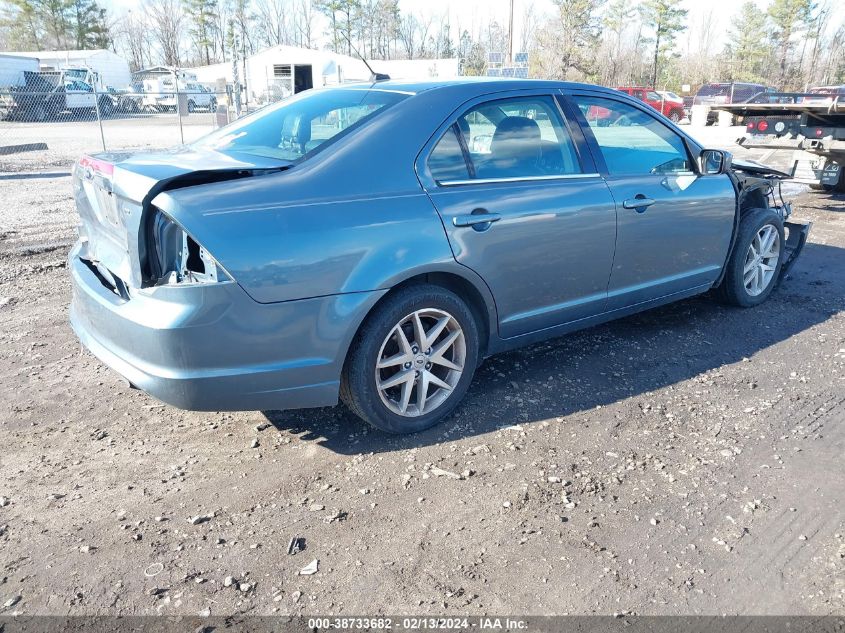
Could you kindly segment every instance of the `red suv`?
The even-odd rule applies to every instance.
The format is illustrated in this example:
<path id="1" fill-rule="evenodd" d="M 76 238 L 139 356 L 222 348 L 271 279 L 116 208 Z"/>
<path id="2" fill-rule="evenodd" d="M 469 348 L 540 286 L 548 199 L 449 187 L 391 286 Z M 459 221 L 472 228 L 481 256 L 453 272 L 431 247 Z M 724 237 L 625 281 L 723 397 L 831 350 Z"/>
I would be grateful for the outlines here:
<path id="1" fill-rule="evenodd" d="M 643 87 L 619 87 L 616 89 L 643 101 L 676 123 L 683 119 L 685 115 L 683 104 L 672 100 L 665 99 L 652 89 Z"/>

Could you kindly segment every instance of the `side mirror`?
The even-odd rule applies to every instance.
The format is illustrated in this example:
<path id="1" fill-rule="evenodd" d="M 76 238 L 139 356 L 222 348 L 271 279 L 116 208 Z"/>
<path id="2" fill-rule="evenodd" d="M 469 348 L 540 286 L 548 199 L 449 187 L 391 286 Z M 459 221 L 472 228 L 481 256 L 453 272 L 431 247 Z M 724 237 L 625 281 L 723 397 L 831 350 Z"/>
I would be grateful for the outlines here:
<path id="1" fill-rule="evenodd" d="M 704 149 L 700 155 L 700 170 L 703 175 L 712 175 L 726 173 L 730 166 L 730 153 L 722 150 L 710 149 Z"/>

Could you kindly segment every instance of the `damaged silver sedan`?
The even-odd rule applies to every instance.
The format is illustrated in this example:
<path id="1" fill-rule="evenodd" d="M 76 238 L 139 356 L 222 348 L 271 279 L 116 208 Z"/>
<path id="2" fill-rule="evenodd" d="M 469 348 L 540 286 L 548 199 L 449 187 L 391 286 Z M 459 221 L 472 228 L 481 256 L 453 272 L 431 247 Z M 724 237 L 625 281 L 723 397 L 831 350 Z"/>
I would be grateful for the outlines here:
<path id="1" fill-rule="evenodd" d="M 788 222 L 790 208 L 779 195 L 780 174 L 761 165 L 741 164 L 723 151 L 705 149 L 657 112 L 617 91 L 586 85 L 544 81 L 464 80 L 413 84 L 390 81 L 309 91 L 245 117 L 191 145 L 164 152 L 114 153 L 82 157 L 74 169 L 73 188 L 81 220 L 79 240 L 70 256 L 74 293 L 70 320 L 82 343 L 134 385 L 174 406 L 198 410 L 265 410 L 335 405 L 341 398 L 359 417 L 388 432 L 414 432 L 440 422 L 460 403 L 480 362 L 487 356 L 715 289 L 720 298 L 737 306 L 756 306 L 767 298 L 802 249 L 809 227 Z"/>

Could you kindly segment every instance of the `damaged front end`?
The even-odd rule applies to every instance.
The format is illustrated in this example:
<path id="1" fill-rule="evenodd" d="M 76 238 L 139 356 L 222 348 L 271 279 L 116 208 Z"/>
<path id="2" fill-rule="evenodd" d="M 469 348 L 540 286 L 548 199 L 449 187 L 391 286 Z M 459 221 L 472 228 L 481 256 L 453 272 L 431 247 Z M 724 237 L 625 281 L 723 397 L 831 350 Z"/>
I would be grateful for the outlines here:
<path id="1" fill-rule="evenodd" d="M 785 200 L 782 189 L 783 180 L 792 178 L 790 174 L 750 160 L 733 159 L 731 163 L 731 174 L 738 192 L 738 221 L 745 210 L 760 208 L 770 208 L 779 214 L 782 218 L 786 238 L 784 248 L 785 254 L 778 281 L 779 282 L 786 277 L 806 244 L 812 222 L 801 223 L 789 221 L 793 211 L 791 203 Z"/>

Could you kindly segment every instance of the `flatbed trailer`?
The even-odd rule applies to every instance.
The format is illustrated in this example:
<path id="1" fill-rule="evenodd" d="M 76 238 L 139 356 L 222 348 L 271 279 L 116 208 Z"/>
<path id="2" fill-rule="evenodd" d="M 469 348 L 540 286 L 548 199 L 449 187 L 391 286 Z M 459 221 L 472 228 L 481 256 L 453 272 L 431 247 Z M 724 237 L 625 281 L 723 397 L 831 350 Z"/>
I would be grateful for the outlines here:
<path id="1" fill-rule="evenodd" d="M 815 93 L 765 93 L 752 102 L 714 106 L 715 109 L 723 110 L 743 119 L 746 125 L 746 135 L 736 141 L 742 148 L 763 149 L 806 152 L 817 157 L 804 177 L 812 187 L 832 191 L 845 192 L 845 101 L 835 94 L 829 97 Z M 798 172 L 799 160 L 793 163 L 793 177 L 802 177 Z"/>

